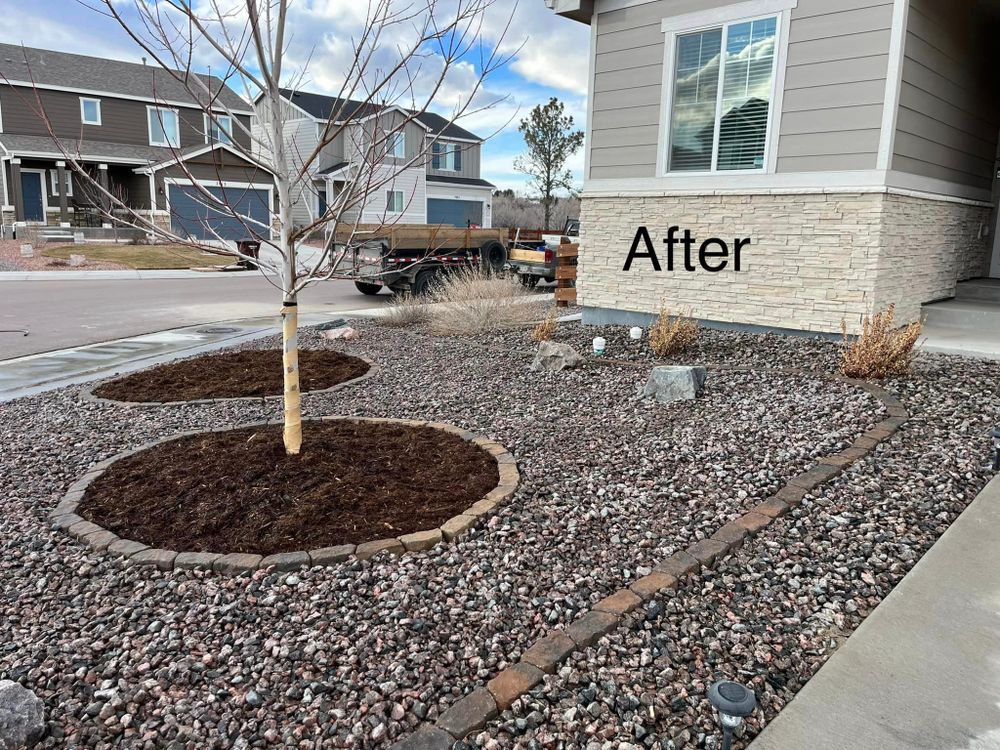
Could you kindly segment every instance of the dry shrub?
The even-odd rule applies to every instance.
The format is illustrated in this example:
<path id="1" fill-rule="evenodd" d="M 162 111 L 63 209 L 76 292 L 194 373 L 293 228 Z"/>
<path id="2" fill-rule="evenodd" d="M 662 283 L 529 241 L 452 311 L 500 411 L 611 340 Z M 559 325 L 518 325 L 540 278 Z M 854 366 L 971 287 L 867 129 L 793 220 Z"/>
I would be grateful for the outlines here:
<path id="1" fill-rule="evenodd" d="M 690 318 L 690 311 L 672 316 L 666 305 L 661 304 L 659 315 L 657 319 L 650 328 L 649 335 L 650 346 L 654 354 L 660 357 L 666 357 L 680 353 L 695 343 L 699 334 L 699 326 L 696 320 Z"/>
<path id="2" fill-rule="evenodd" d="M 385 309 L 384 314 L 378 318 L 378 323 L 386 327 L 401 328 L 422 325 L 429 319 L 428 306 L 422 301 L 408 293 L 398 295 L 393 305 Z"/>
<path id="3" fill-rule="evenodd" d="M 550 309 L 545 319 L 534 328 L 531 334 L 531 338 L 536 342 L 549 341 L 555 333 L 558 327 L 558 317 L 555 309 Z"/>
<path id="4" fill-rule="evenodd" d="M 513 277 L 505 277 L 486 273 L 478 268 L 470 267 L 454 271 L 438 278 L 433 284 L 430 291 L 430 302 L 435 303 L 430 310 L 429 327 L 432 333 L 439 335 L 470 335 L 528 323 L 533 319 L 537 319 L 538 309 L 528 301 L 533 295 Z"/>
<path id="5" fill-rule="evenodd" d="M 843 355 L 840 369 L 844 376 L 861 379 L 882 379 L 908 373 L 918 352 L 916 345 L 922 330 L 922 323 L 917 321 L 901 327 L 894 327 L 894 305 L 890 304 L 888 309 L 863 318 L 861 335 L 853 337 L 847 335 L 846 320 L 841 323 L 843 338 Z"/>

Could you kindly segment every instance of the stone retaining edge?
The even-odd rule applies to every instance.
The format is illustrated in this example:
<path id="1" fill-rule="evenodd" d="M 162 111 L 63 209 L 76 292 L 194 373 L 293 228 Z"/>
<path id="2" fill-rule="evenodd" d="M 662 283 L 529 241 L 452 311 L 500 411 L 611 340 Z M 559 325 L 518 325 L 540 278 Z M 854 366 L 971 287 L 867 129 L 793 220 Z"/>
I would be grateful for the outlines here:
<path id="1" fill-rule="evenodd" d="M 340 416 L 324 416 L 311 421 L 343 421 L 397 424 L 414 427 L 428 427 L 453 434 L 475 444 L 492 456 L 497 464 L 499 483 L 479 501 L 434 529 L 423 530 L 396 537 L 310 550 L 296 551 L 265 556 L 247 553 L 180 552 L 152 547 L 142 542 L 120 538 L 113 532 L 82 518 L 77 512 L 88 486 L 114 463 L 160 444 L 194 435 L 281 424 L 280 418 L 212 430 L 195 430 L 178 433 L 149 442 L 100 462 L 73 483 L 49 515 L 51 528 L 64 531 L 96 552 L 105 552 L 122 557 L 129 563 L 154 566 L 162 570 L 206 570 L 224 574 L 237 575 L 267 568 L 283 571 L 297 570 L 301 567 L 326 566 L 337 564 L 353 556 L 364 561 L 384 551 L 396 555 L 430 549 L 439 544 L 461 537 L 513 495 L 520 480 L 515 458 L 506 448 L 494 441 L 450 424 L 418 420 Z"/>
<path id="2" fill-rule="evenodd" d="M 454 743 L 479 730 L 543 680 L 545 674 L 551 674 L 574 652 L 592 645 L 606 634 L 616 629 L 626 615 L 657 595 L 673 595 L 683 579 L 714 568 L 716 562 L 739 549 L 746 540 L 801 503 L 806 494 L 834 478 L 851 465 L 871 454 L 878 444 L 892 436 L 910 417 L 901 401 L 876 384 L 846 377 L 789 368 L 765 371 L 790 375 L 822 377 L 857 387 L 877 399 L 887 408 L 889 416 L 856 439 L 850 447 L 820 459 L 815 465 L 795 476 L 773 495 L 739 517 L 721 527 L 712 536 L 668 557 L 653 568 L 652 572 L 606 597 L 563 629 L 556 629 L 534 642 L 521 656 L 520 661 L 498 673 L 484 686 L 479 686 L 453 704 L 439 716 L 434 724 L 427 724 L 390 746 L 389 750 L 449 750 Z M 715 365 L 708 369 L 763 372 L 756 368 Z M 650 367 L 656 364 L 625 361 L 597 360 L 609 364 Z"/>

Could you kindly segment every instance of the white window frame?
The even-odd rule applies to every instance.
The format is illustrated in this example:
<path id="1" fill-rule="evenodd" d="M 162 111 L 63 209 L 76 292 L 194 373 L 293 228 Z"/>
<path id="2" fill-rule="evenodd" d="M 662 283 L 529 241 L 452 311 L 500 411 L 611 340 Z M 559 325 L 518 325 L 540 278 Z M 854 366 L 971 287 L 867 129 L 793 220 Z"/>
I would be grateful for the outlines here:
<path id="1" fill-rule="evenodd" d="M 661 29 L 665 35 L 662 88 L 656 175 L 681 182 L 686 178 L 765 174 L 776 172 L 778 145 L 791 15 L 791 10 L 797 6 L 799 0 L 753 0 L 718 8 L 675 16 L 662 19 Z M 772 72 L 772 83 L 763 164 L 760 169 L 719 170 L 715 168 L 718 159 L 717 146 L 721 119 L 718 115 L 723 91 L 724 66 L 720 66 L 720 75 L 713 143 L 712 170 L 669 171 L 670 141 L 676 66 L 677 38 L 684 35 L 719 28 L 723 30 L 722 53 L 725 52 L 729 26 L 768 18 L 776 18 L 775 49 Z"/>
<path id="2" fill-rule="evenodd" d="M 180 148 L 181 135 L 180 131 L 179 112 L 177 108 L 161 107 L 148 105 L 147 108 L 147 126 L 149 145 L 176 148 Z M 162 127 L 163 123 L 163 118 L 158 115 L 159 112 L 172 113 L 176 121 L 177 127 L 177 143 L 170 143 L 169 139 L 160 142 L 154 141 L 152 129 L 153 117 L 158 117 L 165 136 L 166 136 L 166 128 Z"/>
<path id="3" fill-rule="evenodd" d="M 233 119 L 230 115 L 222 113 L 213 113 L 216 122 L 213 122 L 208 113 L 204 113 L 204 132 L 206 144 L 219 143 L 226 145 L 232 145 L 233 141 Z M 226 140 L 218 139 L 213 141 L 210 136 L 212 127 L 217 127 L 224 133 Z M 228 127 L 224 128 L 220 125 L 223 120 L 228 121 Z"/>
<path id="4" fill-rule="evenodd" d="M 101 99 L 90 97 L 80 97 L 80 110 L 81 122 L 83 125 L 102 126 L 102 108 Z M 86 103 L 94 103 L 97 108 L 97 117 L 96 121 L 89 121 L 86 116 Z"/>
<path id="5" fill-rule="evenodd" d="M 50 181 L 51 195 L 55 196 L 59 196 L 58 183 L 58 169 L 49 169 Z M 69 169 L 65 169 L 67 190 L 67 197 L 73 197 L 73 184 L 72 173 Z"/>
<path id="6" fill-rule="evenodd" d="M 386 192 L 386 213 L 389 214 L 399 215 L 405 212 L 405 194 L 403 190 L 393 189 L 388 189 Z M 394 198 L 398 195 L 399 197 L 399 209 L 397 210 L 392 207 L 395 203 Z M 390 195 L 393 198 L 390 202 Z"/>

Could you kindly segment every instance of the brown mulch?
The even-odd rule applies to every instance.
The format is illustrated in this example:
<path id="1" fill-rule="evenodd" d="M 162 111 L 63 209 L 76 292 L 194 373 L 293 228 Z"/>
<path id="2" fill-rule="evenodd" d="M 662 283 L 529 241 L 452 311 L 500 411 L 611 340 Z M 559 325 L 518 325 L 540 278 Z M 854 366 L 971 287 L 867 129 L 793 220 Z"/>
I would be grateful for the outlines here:
<path id="1" fill-rule="evenodd" d="M 156 547 L 180 551 L 269 554 L 359 543 L 434 528 L 471 506 L 499 484 L 496 461 L 484 450 L 458 436 L 431 428 L 367 422 L 305 422 L 302 454 L 290 458 L 283 448 L 280 425 L 183 437 L 115 462 L 88 488 L 78 511 L 83 517 L 124 537 Z"/>
<path id="2" fill-rule="evenodd" d="M 281 395 L 283 391 L 283 375 L 282 354 L 280 350 L 247 350 L 208 355 L 164 364 L 100 385 L 94 392 L 98 397 L 129 402 L 157 402 L 186 401 L 215 398 L 256 397 Z M 300 390 L 306 392 L 325 389 L 361 376 L 369 370 L 369 364 L 363 360 L 332 350 L 299 350 Z"/>

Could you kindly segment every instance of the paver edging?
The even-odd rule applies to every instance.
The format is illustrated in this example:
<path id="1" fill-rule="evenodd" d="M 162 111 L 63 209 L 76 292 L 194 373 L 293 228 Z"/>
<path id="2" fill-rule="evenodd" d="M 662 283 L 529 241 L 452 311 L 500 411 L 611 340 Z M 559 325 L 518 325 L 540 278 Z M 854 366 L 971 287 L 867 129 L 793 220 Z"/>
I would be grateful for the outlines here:
<path id="1" fill-rule="evenodd" d="M 725 524 L 709 538 L 692 544 L 686 551 L 678 551 L 659 563 L 651 573 L 612 593 L 580 615 L 564 629 L 552 630 L 525 649 L 518 663 L 550 674 L 576 650 L 582 650 L 619 626 L 632 609 L 658 595 L 674 595 L 678 586 L 684 579 L 714 570 L 717 563 L 738 549 L 748 538 L 756 535 L 799 503 L 812 490 L 832 480 L 849 466 L 874 452 L 880 442 L 894 434 L 910 417 L 902 402 L 878 385 L 841 376 L 788 368 L 765 371 L 797 376 L 806 375 L 844 383 L 864 390 L 882 403 L 888 410 L 890 416 L 855 440 L 849 447 L 829 456 L 822 457 L 812 466 L 790 479 L 775 493 L 737 518 Z M 422 726 L 414 733 L 395 742 L 388 750 L 411 750 L 411 737 L 421 732 L 441 733 L 459 742 L 466 737 L 449 733 L 449 728 L 439 722 Z M 504 702 L 513 702 L 534 688 L 526 682 L 522 690 L 510 689 L 504 693 Z M 715 365 L 708 369 L 761 373 L 761 369 Z M 650 364 L 589 358 L 600 363 L 646 367 Z M 457 706 L 479 692 L 480 686 L 452 705 Z M 575 644 L 575 648 L 569 648 L 567 642 Z M 493 685 L 499 675 L 490 680 Z"/>
<path id="2" fill-rule="evenodd" d="M 114 378 L 106 378 L 82 389 L 79 394 L 81 400 L 92 403 L 128 407 L 166 407 L 221 404 L 235 402 L 266 402 L 284 399 L 284 394 L 276 394 L 264 396 L 251 396 L 170 401 L 163 402 L 155 401 L 142 402 L 124 401 L 97 396 L 93 391 L 106 381 Z M 376 375 L 379 370 L 378 366 L 372 359 L 356 354 L 349 355 L 365 362 L 369 367 L 368 371 L 357 377 L 334 385 L 327 388 L 308 391 L 304 391 L 299 395 L 304 396 L 327 394 L 358 384 Z M 115 378 L 122 377 L 116 374 Z"/>
<path id="3" fill-rule="evenodd" d="M 77 513 L 88 486 L 116 462 L 164 443 L 208 432 L 212 430 L 191 430 L 157 439 L 120 453 L 95 465 L 72 484 L 49 515 L 51 529 L 67 533 L 96 552 L 106 552 L 123 558 L 130 564 L 154 565 L 163 570 L 203 570 L 236 575 L 269 568 L 286 571 L 307 567 L 336 565 L 351 557 L 364 560 L 383 552 L 395 555 L 426 550 L 453 541 L 472 528 L 487 513 L 482 504 L 486 503 L 491 512 L 514 494 L 520 480 L 514 457 L 499 443 L 450 424 L 417 420 L 344 416 L 323 416 L 312 421 L 349 421 L 425 427 L 453 434 L 487 452 L 496 461 L 499 483 L 481 499 L 435 528 L 413 532 L 396 537 L 308 550 L 300 550 L 266 556 L 249 553 L 223 553 L 163 550 L 138 541 L 120 538 L 113 532 L 83 518 Z M 278 424 L 274 419 L 214 431 L 219 432 Z"/>

